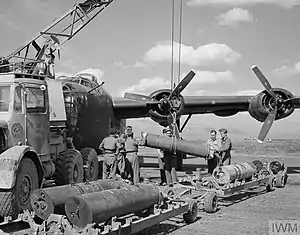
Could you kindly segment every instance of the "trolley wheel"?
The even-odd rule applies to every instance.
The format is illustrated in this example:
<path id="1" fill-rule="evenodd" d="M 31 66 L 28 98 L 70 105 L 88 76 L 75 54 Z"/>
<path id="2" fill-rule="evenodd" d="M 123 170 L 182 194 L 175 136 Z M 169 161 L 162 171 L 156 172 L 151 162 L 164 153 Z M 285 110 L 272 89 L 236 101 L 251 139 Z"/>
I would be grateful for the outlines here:
<path id="1" fill-rule="evenodd" d="M 197 202 L 195 200 L 191 199 L 189 202 L 188 210 L 184 215 L 183 213 L 183 218 L 185 222 L 189 224 L 190 223 L 196 222 L 195 221 L 197 217 L 198 207 L 198 206 Z"/>
<path id="2" fill-rule="evenodd" d="M 276 182 L 276 181 L 275 177 L 271 177 L 269 180 L 269 181 L 266 187 L 267 192 L 270 192 L 275 190 Z"/>
<path id="3" fill-rule="evenodd" d="M 282 188 L 285 187 L 286 183 L 286 177 L 288 176 L 285 175 L 281 175 L 283 176 L 277 177 L 276 181 L 276 185 L 278 188 Z"/>
<path id="4" fill-rule="evenodd" d="M 212 213 L 216 212 L 218 204 L 218 198 L 216 193 L 214 192 L 208 192 L 206 196 L 204 198 L 204 211 L 208 213 Z"/>

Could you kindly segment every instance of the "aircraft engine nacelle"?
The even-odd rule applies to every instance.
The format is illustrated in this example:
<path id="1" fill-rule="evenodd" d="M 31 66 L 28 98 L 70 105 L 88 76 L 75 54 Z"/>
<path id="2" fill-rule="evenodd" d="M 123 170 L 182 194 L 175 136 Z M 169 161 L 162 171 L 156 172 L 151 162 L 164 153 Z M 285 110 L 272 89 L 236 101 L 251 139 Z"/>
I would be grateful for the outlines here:
<path id="1" fill-rule="evenodd" d="M 265 90 L 252 98 L 250 102 L 248 111 L 253 118 L 261 122 L 263 122 L 266 118 L 271 110 L 275 107 L 274 98 Z M 278 110 L 277 113 L 275 120 L 277 120 L 288 117 L 292 114 L 294 110 L 294 106 L 292 102 L 287 102 L 285 103 L 277 103 Z M 290 92 L 284 89 L 278 88 L 274 88 L 274 91 L 276 95 L 280 96 L 282 100 L 286 100 L 295 96 Z"/>
<path id="2" fill-rule="evenodd" d="M 168 126 L 168 116 L 170 115 L 169 108 L 170 106 L 164 98 L 168 98 L 171 93 L 171 90 L 167 89 L 162 89 L 154 92 L 149 95 L 152 98 L 158 101 L 162 102 L 158 104 L 149 104 L 149 115 L 152 120 L 165 127 Z M 176 112 L 176 116 L 177 120 L 180 118 L 183 112 L 184 108 L 184 99 L 182 95 L 175 95 L 171 98 L 170 102 L 172 102 L 172 106 L 175 108 Z"/>

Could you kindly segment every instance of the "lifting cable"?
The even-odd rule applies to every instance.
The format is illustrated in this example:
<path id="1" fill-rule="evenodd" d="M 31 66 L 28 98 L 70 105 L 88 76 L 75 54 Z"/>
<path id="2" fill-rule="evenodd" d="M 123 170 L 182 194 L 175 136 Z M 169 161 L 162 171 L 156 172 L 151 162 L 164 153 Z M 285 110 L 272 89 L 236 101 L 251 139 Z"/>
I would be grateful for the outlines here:
<path id="1" fill-rule="evenodd" d="M 174 86 L 174 46 L 175 40 L 174 36 L 175 26 L 175 0 L 172 0 L 172 17 L 171 36 L 171 48 L 172 52 L 171 67 L 171 89 L 172 91 L 175 87 Z M 181 52 L 182 34 L 182 30 L 183 12 L 183 0 L 180 0 L 180 10 L 179 29 L 179 35 L 178 62 L 178 79 L 177 83 L 178 85 L 180 81 L 181 63 Z"/>
<path id="2" fill-rule="evenodd" d="M 174 65 L 174 23 L 175 7 L 175 0 L 172 0 L 172 14 L 171 12 L 172 17 L 171 24 L 172 24 L 171 29 L 171 49 L 172 53 L 171 64 L 171 90 L 172 90 L 176 87 L 173 87 L 174 81 L 173 82 L 174 76 L 173 77 Z"/>
<path id="3" fill-rule="evenodd" d="M 183 10 L 183 0 L 180 0 L 180 14 L 179 31 L 179 50 L 178 67 L 179 65 L 178 70 L 178 80 L 177 84 L 179 84 L 180 80 L 181 64 L 181 50 L 182 34 L 182 26 Z"/>

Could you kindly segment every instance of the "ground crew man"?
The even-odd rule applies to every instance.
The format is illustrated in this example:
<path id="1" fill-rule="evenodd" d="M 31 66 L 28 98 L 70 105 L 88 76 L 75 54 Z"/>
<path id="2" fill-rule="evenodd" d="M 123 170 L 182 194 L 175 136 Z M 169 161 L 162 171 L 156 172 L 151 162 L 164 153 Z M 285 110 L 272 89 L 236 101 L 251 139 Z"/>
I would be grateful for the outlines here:
<path id="1" fill-rule="evenodd" d="M 230 154 L 232 147 L 232 142 L 228 137 L 228 132 L 225 128 L 221 128 L 219 131 L 221 136 L 221 145 L 219 149 L 220 154 L 221 158 L 221 165 L 230 165 L 231 163 L 231 152 Z"/>
<path id="2" fill-rule="evenodd" d="M 217 131 L 215 130 L 211 130 L 210 133 L 210 138 L 207 142 L 208 154 L 207 159 L 207 163 L 208 173 L 211 174 L 212 174 L 214 169 L 218 166 L 220 159 L 219 150 L 221 146 L 220 140 L 218 139 L 217 138 Z"/>
<path id="3" fill-rule="evenodd" d="M 163 156 L 164 163 L 164 167 L 166 180 L 168 185 L 171 186 L 173 186 L 173 184 L 177 183 L 177 178 L 176 167 L 177 161 L 176 156 L 173 152 L 167 151 L 164 150 L 163 152 L 164 158 Z M 167 136 L 171 138 L 173 137 L 172 132 L 170 129 L 166 129 L 165 134 Z"/>
<path id="4" fill-rule="evenodd" d="M 117 158 L 117 173 L 119 173 L 121 177 L 121 178 L 125 178 L 125 155 L 126 157 L 125 148 L 125 140 L 122 136 L 118 138 L 117 139 L 117 147 L 118 151 Z"/>
<path id="5" fill-rule="evenodd" d="M 140 181 L 140 170 L 139 161 L 137 153 L 138 153 L 138 149 L 139 141 L 133 137 L 133 135 L 132 126 L 127 126 L 125 136 L 126 136 L 125 141 L 125 146 L 126 158 L 128 161 L 128 167 L 127 171 L 130 176 L 129 178 L 134 185 L 138 184 Z"/>
<path id="6" fill-rule="evenodd" d="M 55 79 L 55 75 L 54 66 L 55 55 L 52 53 L 48 53 L 50 54 L 46 54 L 46 60 L 45 58 L 46 68 L 46 76 L 47 74 L 50 78 Z"/>
<path id="7" fill-rule="evenodd" d="M 158 164 L 160 172 L 160 181 L 159 185 L 164 186 L 167 184 L 166 176 L 165 174 L 165 170 L 164 155 L 163 150 L 157 149 L 158 153 Z"/>
<path id="8" fill-rule="evenodd" d="M 117 160 L 118 149 L 117 148 L 117 140 L 115 137 L 116 133 L 116 129 L 112 129 L 109 136 L 105 138 L 104 138 L 99 147 L 100 150 L 104 153 L 103 168 L 103 179 L 114 179 L 116 178 Z"/>
<path id="9" fill-rule="evenodd" d="M 167 184 L 167 182 L 165 172 L 165 171 L 164 154 L 162 150 L 158 149 L 157 148 L 158 154 L 158 164 L 160 172 L 160 176 L 161 180 L 160 185 L 163 186 Z M 167 129 L 163 129 L 163 135 L 166 135 L 167 131 Z"/>

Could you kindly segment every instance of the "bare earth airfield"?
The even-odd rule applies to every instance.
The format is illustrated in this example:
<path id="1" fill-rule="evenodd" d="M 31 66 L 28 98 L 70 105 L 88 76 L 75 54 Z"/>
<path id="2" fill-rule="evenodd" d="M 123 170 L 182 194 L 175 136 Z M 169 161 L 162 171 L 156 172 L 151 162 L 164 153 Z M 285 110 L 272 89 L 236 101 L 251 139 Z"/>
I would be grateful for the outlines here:
<path id="1" fill-rule="evenodd" d="M 275 191 L 267 193 L 264 188 L 254 191 L 258 193 L 246 194 L 238 194 L 220 202 L 219 210 L 213 214 L 209 214 L 202 211 L 198 211 L 198 220 L 194 223 L 190 225 L 186 225 L 183 221 L 181 216 L 176 217 L 162 223 L 144 231 L 138 234 L 174 234 L 178 235 L 183 234 L 187 235 L 202 234 L 211 234 L 220 235 L 229 234 L 233 235 L 252 234 L 262 235 L 269 234 L 269 221 L 274 220 L 299 220 L 300 210 L 300 160 L 299 156 L 300 146 L 300 141 L 282 141 L 266 142 L 260 145 L 254 141 L 241 141 L 240 143 L 236 143 L 233 152 L 233 163 L 240 163 L 257 159 L 272 161 L 275 158 L 279 159 L 283 158 L 288 170 L 288 182 L 286 188 L 276 188 Z M 159 173 L 157 169 L 157 158 L 154 150 L 143 149 L 140 154 L 149 156 L 144 159 L 142 173 L 144 177 L 148 177 L 152 180 L 158 180 Z M 195 158 L 184 159 L 184 171 L 177 173 L 180 177 L 184 176 L 186 172 L 191 173 L 191 171 L 195 174 L 197 168 L 205 168 L 205 159 Z"/>
<path id="2" fill-rule="evenodd" d="M 237 194 L 219 202 L 219 210 L 215 213 L 209 214 L 199 210 L 197 221 L 189 225 L 184 222 L 181 215 L 170 219 L 140 232 L 137 234 L 142 235 L 154 234 L 152 235 L 161 235 L 166 234 L 179 235 L 183 234 L 188 235 L 202 234 L 219 235 L 224 235 L 228 234 L 235 235 L 251 234 L 260 235 L 264 235 L 269 234 L 269 221 L 276 220 L 299 220 L 300 210 L 300 160 L 299 156 L 300 146 L 300 141 L 282 141 L 266 142 L 260 144 L 255 141 L 242 141 L 236 143 L 232 155 L 233 163 L 240 163 L 257 159 L 271 161 L 274 159 L 281 160 L 282 157 L 288 169 L 288 179 L 286 187 L 282 188 L 277 188 L 272 192 L 266 192 L 265 188 L 258 189 L 251 193 Z M 158 171 L 156 150 L 146 148 L 142 148 L 140 154 L 143 158 L 143 164 L 141 170 L 142 177 L 149 178 L 150 181 L 159 181 L 159 171 Z M 196 174 L 198 169 L 204 169 L 204 174 L 206 170 L 206 160 L 191 156 L 184 160 L 184 170 L 178 173 L 179 178 L 186 177 L 187 174 Z M 28 230 L 15 233 L 16 234 L 32 234 Z"/>

